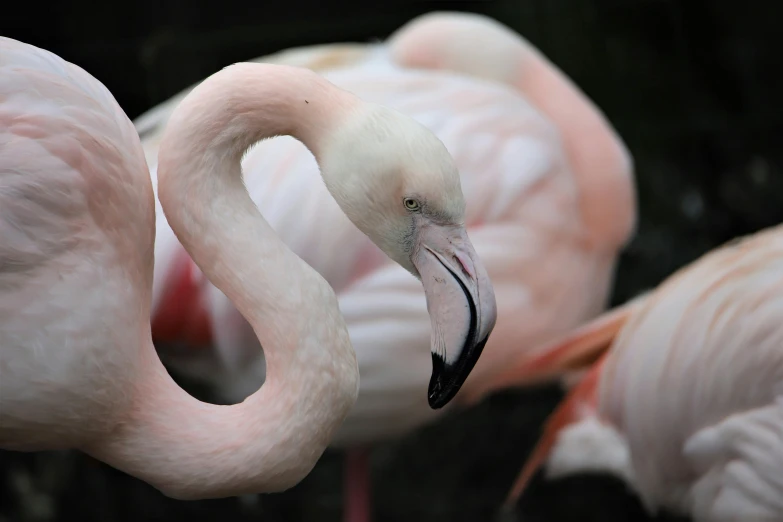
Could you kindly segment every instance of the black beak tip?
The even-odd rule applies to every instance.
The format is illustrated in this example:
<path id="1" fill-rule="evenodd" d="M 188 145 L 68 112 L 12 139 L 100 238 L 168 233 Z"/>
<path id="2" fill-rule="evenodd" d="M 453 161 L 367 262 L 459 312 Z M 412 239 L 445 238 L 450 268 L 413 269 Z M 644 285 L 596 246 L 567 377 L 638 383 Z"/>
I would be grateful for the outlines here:
<path id="1" fill-rule="evenodd" d="M 455 364 L 447 364 L 441 356 L 433 353 L 432 357 L 433 369 L 428 391 L 428 400 L 430 408 L 434 410 L 443 408 L 456 396 L 477 362 L 488 340 L 488 336 L 471 349 L 464 350 Z"/>
<path id="2" fill-rule="evenodd" d="M 432 354 L 433 369 L 428 391 L 428 398 L 429 406 L 434 410 L 439 409 L 447 405 L 454 397 L 459 390 L 459 386 L 456 387 L 447 383 L 451 380 L 449 376 L 453 375 L 453 367 L 446 364 L 444 360 L 438 355 Z"/>

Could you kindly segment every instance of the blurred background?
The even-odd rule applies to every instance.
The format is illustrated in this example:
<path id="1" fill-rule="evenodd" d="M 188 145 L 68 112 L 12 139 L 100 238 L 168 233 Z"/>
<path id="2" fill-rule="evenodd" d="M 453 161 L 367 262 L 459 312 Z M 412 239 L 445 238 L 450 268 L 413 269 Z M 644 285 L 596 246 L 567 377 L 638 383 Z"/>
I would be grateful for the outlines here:
<path id="1" fill-rule="evenodd" d="M 657 283 L 677 269 L 725 241 L 783 221 L 783 110 L 779 26 L 783 5 L 773 2 L 713 0 L 490 0 L 479 2 L 435 2 L 331 3 L 297 0 L 264 3 L 238 0 L 142 0 L 120 3 L 65 0 L 49 5 L 32 2 L 15 3 L 13 12 L 3 7 L 0 34 L 42 47 L 86 69 L 108 87 L 131 119 L 226 65 L 299 45 L 381 39 L 418 14 L 434 10 L 472 11 L 489 15 L 521 33 L 554 62 L 604 111 L 634 155 L 641 222 L 634 240 L 622 255 L 611 304 L 616 304 Z M 498 506 L 538 435 L 541 424 L 562 394 L 553 387 L 496 394 L 476 407 L 445 418 L 402 439 L 380 445 L 372 452 L 373 502 L 376 521 L 493 521 Z M 342 461 L 339 453 L 329 451 L 306 480 L 284 494 L 185 503 L 167 499 L 147 485 L 80 454 L 16 454 L 0 451 L 0 522 L 86 521 L 339 521 L 342 515 Z M 607 477 L 582 476 L 544 484 L 539 479 L 519 505 L 519 520 L 646 520 L 638 500 Z"/>

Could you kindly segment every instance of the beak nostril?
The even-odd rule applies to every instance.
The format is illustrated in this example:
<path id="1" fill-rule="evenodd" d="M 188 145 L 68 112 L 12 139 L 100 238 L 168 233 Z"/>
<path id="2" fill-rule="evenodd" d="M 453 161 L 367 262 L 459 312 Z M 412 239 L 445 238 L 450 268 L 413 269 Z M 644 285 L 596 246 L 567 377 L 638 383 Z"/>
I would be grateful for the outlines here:
<path id="1" fill-rule="evenodd" d="M 456 265 L 460 267 L 464 275 L 469 278 L 472 278 L 473 276 L 467 265 L 460 256 L 456 254 L 452 256 L 454 261 Z"/>

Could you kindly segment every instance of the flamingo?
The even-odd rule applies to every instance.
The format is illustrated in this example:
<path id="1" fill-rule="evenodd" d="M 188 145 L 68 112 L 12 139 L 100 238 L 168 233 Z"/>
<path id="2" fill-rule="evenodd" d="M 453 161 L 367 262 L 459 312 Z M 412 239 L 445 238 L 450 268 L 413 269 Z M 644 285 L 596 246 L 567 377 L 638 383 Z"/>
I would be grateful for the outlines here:
<path id="1" fill-rule="evenodd" d="M 0 448 L 21 451 L 76 448 L 148 483 L 175 499 L 212 498 L 289 489 L 309 473 L 355 402 L 359 378 L 355 355 L 335 294 L 325 279 L 287 248 L 263 218 L 243 186 L 240 158 L 253 143 L 283 133 L 300 139 L 318 159 L 324 184 L 351 221 L 424 286 L 433 326 L 433 374 L 427 398 L 432 408 L 444 407 L 455 395 L 484 346 L 497 317 L 493 288 L 464 228 L 465 204 L 456 167 L 442 143 L 420 124 L 396 111 L 360 100 L 311 71 L 290 66 L 241 63 L 218 71 L 190 93 L 173 112 L 160 146 L 157 189 L 161 207 L 178 240 L 210 282 L 230 299 L 265 346 L 269 375 L 263 387 L 239 405 L 221 406 L 199 402 L 173 383 L 152 344 L 150 321 L 154 265 L 155 211 L 153 190 L 138 134 L 107 89 L 82 69 L 47 51 L 4 37 L 0 41 L 0 397 Z"/>
<path id="2" fill-rule="evenodd" d="M 550 479 L 585 470 L 609 472 L 624 480 L 640 497 L 650 513 L 661 510 L 692 517 L 696 522 L 783 521 L 783 224 L 726 244 L 672 275 L 658 287 L 584 325 L 549 346 L 539 356 L 512 365 L 492 383 L 500 388 L 578 368 L 597 360 L 551 416 L 540 441 L 509 494 L 504 508 L 511 510 L 538 468 L 543 465 Z"/>
<path id="3" fill-rule="evenodd" d="M 626 244 L 635 229 L 636 212 L 631 155 L 599 110 L 559 70 L 519 35 L 492 19 L 476 14 L 437 12 L 415 18 L 380 44 L 336 44 L 290 49 L 254 61 L 311 68 L 361 97 L 399 109 L 434 131 L 449 149 L 458 164 L 468 203 L 466 225 L 497 290 L 498 318 L 492 337 L 463 388 L 475 388 L 500 370 L 515 352 L 526 351 L 600 313 L 605 307 L 619 250 Z M 249 193 L 287 245 L 323 275 L 336 291 L 359 362 L 361 381 L 358 401 L 337 434 L 333 446 L 346 449 L 346 520 L 369 520 L 367 448 L 378 441 L 399 436 L 435 419 L 446 410 L 430 410 L 418 390 L 427 383 L 428 323 L 424 297 L 407 273 L 384 258 L 379 249 L 354 229 L 323 188 L 314 184 L 318 167 L 309 152 L 296 141 L 283 138 L 260 143 L 243 161 Z M 153 331 L 161 356 L 178 371 L 214 385 L 219 402 L 238 403 L 265 382 L 264 354 L 250 327 L 221 292 L 212 286 L 188 257 L 163 219 L 158 219 Z M 173 108 L 190 92 L 189 88 L 135 120 L 154 179 L 160 138 Z"/>

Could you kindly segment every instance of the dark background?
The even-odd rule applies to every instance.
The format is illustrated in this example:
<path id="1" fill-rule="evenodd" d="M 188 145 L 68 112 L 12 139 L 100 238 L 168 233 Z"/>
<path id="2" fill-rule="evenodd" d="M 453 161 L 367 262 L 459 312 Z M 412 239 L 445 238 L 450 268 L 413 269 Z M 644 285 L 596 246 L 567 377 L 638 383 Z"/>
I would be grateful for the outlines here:
<path id="1" fill-rule="evenodd" d="M 86 69 L 108 87 L 131 118 L 226 65 L 298 45 L 381 39 L 416 15 L 433 10 L 460 10 L 486 13 L 521 33 L 561 68 L 604 110 L 635 156 L 641 220 L 637 236 L 622 257 L 612 303 L 620 303 L 645 288 L 652 287 L 676 269 L 731 238 L 783 222 L 783 140 L 783 79 L 778 32 L 783 6 L 780 2 L 709 0 L 489 0 L 481 2 L 323 2 L 290 0 L 285 2 L 181 0 L 102 3 L 85 0 L 65 0 L 57 3 L 23 2 L 1 8 L 0 34 L 45 48 Z M 413 520 L 481 522 L 492 518 L 538 434 L 540 425 L 561 394 L 553 389 L 499 393 L 477 407 L 449 417 L 398 441 L 378 446 L 373 455 L 375 522 Z M 288 493 L 251 498 L 183 503 L 167 499 L 145 484 L 79 454 L 19 454 L 0 451 L 0 522 L 89 521 L 340 521 L 342 483 L 340 454 L 328 452 L 308 478 Z M 622 486 L 606 478 L 580 477 L 545 485 L 538 480 L 519 506 L 519 518 L 528 521 L 644 520 L 638 500 L 624 493 Z"/>

